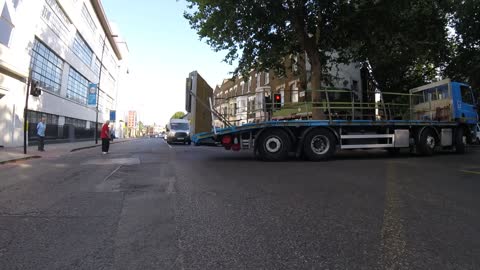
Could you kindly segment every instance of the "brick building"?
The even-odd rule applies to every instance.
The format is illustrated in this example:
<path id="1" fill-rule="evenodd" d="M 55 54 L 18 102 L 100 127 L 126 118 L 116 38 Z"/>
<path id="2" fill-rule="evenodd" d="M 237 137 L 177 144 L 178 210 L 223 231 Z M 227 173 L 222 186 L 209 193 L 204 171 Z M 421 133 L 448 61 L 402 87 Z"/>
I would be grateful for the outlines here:
<path id="1" fill-rule="evenodd" d="M 127 127 L 131 129 L 134 129 L 137 125 L 137 112 L 135 111 L 130 111 L 128 112 L 127 121 Z"/>
<path id="2" fill-rule="evenodd" d="M 251 71 L 248 78 L 240 77 L 225 80 L 215 88 L 213 96 L 215 109 L 225 117 L 233 125 L 241 125 L 254 122 L 262 121 L 268 118 L 279 119 L 291 119 L 308 118 L 311 108 L 311 67 L 306 56 L 289 57 L 286 61 L 286 75 L 278 75 L 271 71 L 265 72 Z M 357 100 L 361 101 L 362 97 L 361 76 L 361 64 L 352 63 L 348 65 L 343 65 L 333 66 L 330 70 L 329 74 L 324 75 L 330 80 L 322 86 L 352 91 Z M 272 98 L 274 94 L 281 94 L 281 113 L 269 115 L 265 112 L 265 96 Z M 220 121 L 216 120 L 216 126 L 222 127 L 224 125 Z"/>

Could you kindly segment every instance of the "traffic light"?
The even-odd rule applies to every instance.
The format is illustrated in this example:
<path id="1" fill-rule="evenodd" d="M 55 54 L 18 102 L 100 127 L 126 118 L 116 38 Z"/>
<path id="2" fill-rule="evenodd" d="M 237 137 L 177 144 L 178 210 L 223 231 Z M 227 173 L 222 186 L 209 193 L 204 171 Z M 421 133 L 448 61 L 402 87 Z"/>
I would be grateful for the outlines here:
<path id="1" fill-rule="evenodd" d="M 281 108 L 282 104 L 281 103 L 281 94 L 274 94 L 274 108 L 277 109 Z"/>
<path id="2" fill-rule="evenodd" d="M 32 80 L 30 86 L 30 94 L 33 96 L 37 97 L 41 95 L 42 93 L 42 91 L 40 87 L 38 82 Z"/>
<path id="3" fill-rule="evenodd" d="M 272 111 L 273 106 L 271 97 L 270 96 L 266 96 L 264 97 L 266 109 L 268 111 Z"/>

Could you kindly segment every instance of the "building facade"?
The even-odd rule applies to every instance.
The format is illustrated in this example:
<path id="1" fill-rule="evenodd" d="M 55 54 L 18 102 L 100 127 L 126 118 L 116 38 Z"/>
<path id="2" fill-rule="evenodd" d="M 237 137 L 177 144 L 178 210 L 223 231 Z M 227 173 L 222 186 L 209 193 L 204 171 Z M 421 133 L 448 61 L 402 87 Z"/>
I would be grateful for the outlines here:
<path id="1" fill-rule="evenodd" d="M 137 125 L 137 115 L 136 111 L 130 111 L 128 112 L 127 121 L 127 127 L 133 129 L 131 128 L 135 128 Z"/>
<path id="2" fill-rule="evenodd" d="M 239 126 L 248 123 L 260 122 L 269 119 L 277 120 L 286 119 L 307 119 L 311 113 L 311 95 L 312 91 L 311 84 L 311 66 L 305 54 L 300 56 L 290 57 L 286 60 L 286 74 L 278 75 L 271 71 L 267 72 L 251 71 L 247 78 L 241 77 L 226 79 L 213 90 L 214 108 L 228 120 L 230 124 Z M 352 95 L 360 103 L 362 99 L 362 80 L 361 65 L 357 63 L 346 65 L 342 64 L 333 66 L 325 77 L 329 77 L 322 86 L 351 91 Z M 266 109 L 267 105 L 273 105 L 273 94 L 280 94 L 280 107 L 275 114 L 269 114 Z M 214 124 L 219 127 L 225 126 L 222 122 L 216 119 Z M 270 98 L 270 103 L 266 104 L 265 97 Z"/>
<path id="3" fill-rule="evenodd" d="M 125 70 L 124 56 L 128 53 L 127 45 L 112 28 L 105 14 L 100 0 L 0 0 L 2 11 L 0 22 L 0 146 L 18 146 L 23 144 L 24 111 L 29 77 L 39 85 L 43 92 L 38 98 L 28 94 L 28 139 L 33 142 L 36 138 L 35 126 L 41 117 L 47 117 L 46 140 L 94 138 L 95 123 L 100 124 L 109 118 L 110 111 L 116 109 L 116 101 L 119 81 Z M 96 108 L 87 106 L 87 94 L 90 83 L 99 84 L 98 123 L 96 119 Z"/>

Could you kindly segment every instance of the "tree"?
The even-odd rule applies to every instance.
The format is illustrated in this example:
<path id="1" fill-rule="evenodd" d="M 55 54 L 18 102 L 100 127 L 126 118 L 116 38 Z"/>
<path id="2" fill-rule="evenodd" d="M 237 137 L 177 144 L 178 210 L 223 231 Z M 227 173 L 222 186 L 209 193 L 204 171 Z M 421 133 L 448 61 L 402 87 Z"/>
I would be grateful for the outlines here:
<path id="1" fill-rule="evenodd" d="M 184 117 L 185 115 L 185 113 L 181 111 L 177 111 L 179 112 L 174 113 L 171 118 L 172 119 L 180 119 Z"/>
<path id="2" fill-rule="evenodd" d="M 138 124 L 138 128 L 140 135 L 142 135 L 144 127 L 144 125 L 142 121 L 139 121 Z"/>
<path id="3" fill-rule="evenodd" d="M 312 68 L 312 101 L 316 104 L 321 101 L 320 92 L 322 78 L 321 73 L 323 66 L 331 57 L 330 39 L 326 38 L 333 28 L 331 22 L 336 14 L 338 7 L 335 0 L 320 1 L 302 0 L 281 1 L 277 0 L 227 0 L 223 1 L 207 0 L 187 0 L 191 13 L 186 12 L 185 16 L 201 38 L 205 38 L 207 43 L 216 51 L 229 50 L 224 60 L 230 63 L 239 58 L 239 64 L 233 73 L 246 75 L 252 69 L 263 71 L 272 69 L 277 73 L 285 73 L 285 56 L 307 52 Z M 311 111 L 315 120 L 324 118 L 321 108 L 317 107 Z"/>
<path id="4" fill-rule="evenodd" d="M 340 51 L 345 55 L 351 54 L 345 60 L 355 60 L 369 63 L 373 77 L 381 90 L 391 92 L 404 92 L 412 88 L 433 80 L 438 74 L 438 70 L 444 70 L 449 58 L 450 48 L 447 29 L 448 19 L 448 6 L 445 0 L 378 1 L 370 0 L 353 0 L 351 5 L 346 5 L 342 16 L 343 20 L 342 25 L 346 43 L 337 43 Z"/>
<path id="5" fill-rule="evenodd" d="M 453 48 L 453 54 L 451 62 L 446 72 L 452 79 L 469 82 L 471 86 L 478 90 L 480 87 L 480 7 L 480 1 L 476 0 L 452 0 L 451 4 L 452 8 L 451 25 L 455 31 L 455 34 L 452 38 Z"/>
<path id="6" fill-rule="evenodd" d="M 444 0 L 379 1 L 375 0 L 229 0 L 223 1 L 207 0 L 188 0 L 190 13 L 186 12 L 185 16 L 201 38 L 216 51 L 228 50 L 225 61 L 232 64 L 237 58 L 239 64 L 233 73 L 246 75 L 252 69 L 263 71 L 271 69 L 279 73 L 285 72 L 285 56 L 306 52 L 312 68 L 312 100 L 315 106 L 321 101 L 319 90 L 324 79 L 322 75 L 328 67 L 327 63 L 350 63 L 354 61 L 367 62 L 380 89 L 390 91 L 403 91 L 433 78 L 436 74 L 437 68 L 443 65 L 449 53 L 446 30 L 447 16 L 441 6 Z M 318 107 L 312 110 L 313 119 L 322 119 L 322 110 Z"/>

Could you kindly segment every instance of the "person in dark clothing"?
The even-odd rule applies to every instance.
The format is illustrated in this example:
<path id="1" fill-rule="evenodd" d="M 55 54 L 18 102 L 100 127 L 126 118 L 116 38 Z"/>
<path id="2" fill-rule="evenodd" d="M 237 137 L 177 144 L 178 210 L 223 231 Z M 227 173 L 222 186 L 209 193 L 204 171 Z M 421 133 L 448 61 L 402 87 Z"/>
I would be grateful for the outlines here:
<path id="1" fill-rule="evenodd" d="M 107 154 L 109 150 L 110 140 L 110 135 L 109 126 L 110 122 L 108 119 L 103 125 L 101 131 L 100 137 L 102 141 L 102 152 L 103 154 Z"/>

